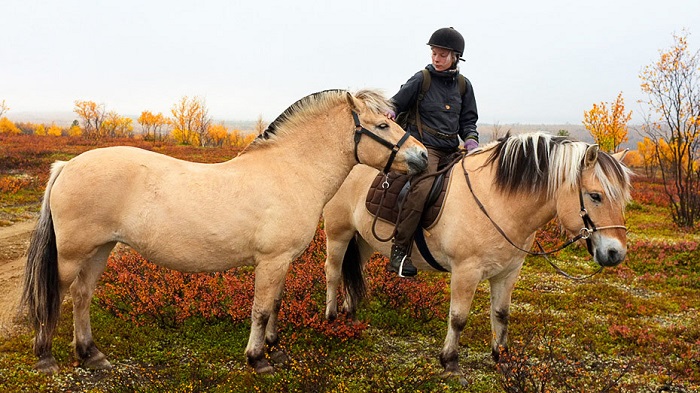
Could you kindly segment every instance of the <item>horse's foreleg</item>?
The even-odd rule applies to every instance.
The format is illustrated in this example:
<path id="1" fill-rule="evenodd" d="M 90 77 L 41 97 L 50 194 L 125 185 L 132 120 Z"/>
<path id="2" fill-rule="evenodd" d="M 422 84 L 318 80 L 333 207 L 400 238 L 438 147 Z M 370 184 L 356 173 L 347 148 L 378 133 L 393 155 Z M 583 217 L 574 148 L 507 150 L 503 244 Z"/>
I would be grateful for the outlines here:
<path id="1" fill-rule="evenodd" d="M 508 350 L 507 339 L 507 332 L 510 314 L 511 295 L 519 275 L 520 269 L 517 269 L 504 276 L 496 277 L 490 279 L 490 300 L 491 304 L 490 313 L 490 317 L 492 332 L 492 354 L 494 361 L 498 362 L 502 352 Z"/>
<path id="2" fill-rule="evenodd" d="M 274 304 L 274 309 L 268 321 L 265 332 L 265 342 L 269 350 L 270 359 L 274 363 L 280 364 L 288 362 L 289 358 L 285 351 L 278 346 L 279 342 L 278 329 L 278 316 L 281 305 L 281 298 L 276 298 Z"/>
<path id="3" fill-rule="evenodd" d="M 115 244 L 110 244 L 101 248 L 94 256 L 85 262 L 77 277 L 70 288 L 73 301 L 74 335 L 73 345 L 75 353 L 83 367 L 94 369 L 110 369 L 112 366 L 105 356 L 95 345 L 92 334 L 90 318 L 90 306 L 92 297 L 98 280 L 105 268 L 108 256 Z"/>
<path id="4" fill-rule="evenodd" d="M 468 271 L 467 268 L 453 271 L 451 278 L 451 294 L 450 313 L 448 323 L 448 329 L 443 348 L 440 354 L 440 361 L 445 370 L 446 375 L 462 376 L 458 360 L 459 339 L 462 332 L 466 325 L 467 319 L 475 292 L 481 277 L 480 272 Z"/>
<path id="5" fill-rule="evenodd" d="M 287 258 L 285 262 L 276 263 L 270 260 L 259 262 L 255 270 L 255 291 L 251 317 L 252 321 L 249 340 L 245 352 L 249 364 L 259 373 L 272 373 L 274 369 L 266 357 L 265 345 L 267 337 L 276 342 L 277 338 L 276 323 L 278 311 L 286 274 L 291 260 Z"/>

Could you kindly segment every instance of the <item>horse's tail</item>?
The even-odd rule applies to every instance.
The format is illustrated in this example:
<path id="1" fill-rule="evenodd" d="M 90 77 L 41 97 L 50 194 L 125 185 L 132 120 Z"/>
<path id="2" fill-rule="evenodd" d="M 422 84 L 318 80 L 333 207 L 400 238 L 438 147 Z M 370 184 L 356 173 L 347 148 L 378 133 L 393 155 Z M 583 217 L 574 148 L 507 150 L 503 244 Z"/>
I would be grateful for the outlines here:
<path id="1" fill-rule="evenodd" d="M 354 309 L 359 303 L 366 295 L 366 284 L 363 272 L 363 262 L 361 259 L 360 249 L 356 234 L 349 242 L 344 257 L 342 267 L 342 274 L 345 291 Z"/>
<path id="2" fill-rule="evenodd" d="M 20 305 L 21 310 L 27 310 L 27 316 L 36 333 L 36 339 L 34 343 L 34 350 L 37 355 L 45 352 L 46 347 L 51 345 L 51 336 L 57 325 L 60 309 L 57 248 L 50 203 L 51 188 L 66 162 L 57 161 L 52 166 L 50 175 L 43 198 L 41 212 L 35 229 L 32 234 L 28 250 L 27 263 L 25 269 L 23 290 Z"/>

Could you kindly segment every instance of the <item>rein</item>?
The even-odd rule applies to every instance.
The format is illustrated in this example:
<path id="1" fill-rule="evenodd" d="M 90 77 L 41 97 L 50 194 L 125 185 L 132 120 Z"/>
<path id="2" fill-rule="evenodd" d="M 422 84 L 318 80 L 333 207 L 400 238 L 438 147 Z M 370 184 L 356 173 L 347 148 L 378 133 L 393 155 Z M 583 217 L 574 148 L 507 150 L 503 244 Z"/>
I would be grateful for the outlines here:
<path id="1" fill-rule="evenodd" d="M 506 241 L 518 250 L 533 256 L 541 256 L 545 258 L 550 265 L 554 268 L 556 272 L 568 278 L 576 280 L 584 280 L 589 278 L 602 271 L 604 267 L 600 266 L 598 270 L 589 275 L 581 277 L 572 276 L 566 273 L 550 260 L 548 256 L 561 250 L 580 240 L 585 240 L 589 254 L 593 255 L 592 243 L 590 237 L 595 232 L 606 229 L 627 229 L 625 226 L 619 225 L 596 227 L 585 208 L 582 191 L 579 186 L 579 195 L 580 209 L 579 213 L 584 225 L 576 236 L 568 240 L 560 246 L 553 250 L 545 251 L 540 243 L 536 242 L 540 250 L 539 252 L 535 252 L 521 248 L 512 241 L 503 230 L 492 218 L 474 192 L 470 179 L 463 160 L 461 165 L 469 189 L 475 201 L 480 209 Z"/>
<path id="2" fill-rule="evenodd" d="M 358 163 L 361 163 L 358 156 L 358 146 L 361 139 L 362 135 L 366 135 L 391 150 L 390 156 L 383 170 L 385 177 L 389 172 L 397 153 L 403 144 L 409 138 L 410 134 L 406 131 L 402 138 L 395 144 L 392 143 L 384 139 L 368 130 L 361 125 L 358 114 L 353 110 L 351 112 L 355 123 L 354 148 L 354 152 L 355 158 Z"/>

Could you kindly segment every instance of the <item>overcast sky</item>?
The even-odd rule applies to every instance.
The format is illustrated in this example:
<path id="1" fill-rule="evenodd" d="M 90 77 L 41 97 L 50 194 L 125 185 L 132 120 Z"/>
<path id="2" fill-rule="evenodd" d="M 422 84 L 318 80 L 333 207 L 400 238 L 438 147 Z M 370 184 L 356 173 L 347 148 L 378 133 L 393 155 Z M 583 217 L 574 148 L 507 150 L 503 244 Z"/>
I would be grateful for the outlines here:
<path id="1" fill-rule="evenodd" d="M 313 92 L 333 88 L 351 89 L 380 88 L 390 98 L 407 79 L 431 61 L 427 40 L 436 28 L 453 26 L 465 36 L 466 48 L 461 70 L 474 85 L 481 123 L 581 124 L 583 112 L 599 101 L 612 102 L 621 91 L 628 109 L 634 110 L 633 122 L 641 122 L 639 75 L 641 68 L 658 60 L 659 51 L 673 45 L 673 34 L 688 30 L 690 50 L 700 49 L 700 0 L 477 1 L 355 0 L 289 0 L 285 1 L 225 0 L 158 1 L 138 0 L 3 0 L 0 28 L 0 98 L 11 108 L 7 115 L 11 120 L 13 113 L 45 111 L 72 112 L 75 100 L 92 100 L 123 115 L 139 115 L 144 109 L 169 115 L 172 105 L 183 96 L 203 97 L 214 120 L 254 120 L 260 115 L 269 122 L 296 100 Z"/>

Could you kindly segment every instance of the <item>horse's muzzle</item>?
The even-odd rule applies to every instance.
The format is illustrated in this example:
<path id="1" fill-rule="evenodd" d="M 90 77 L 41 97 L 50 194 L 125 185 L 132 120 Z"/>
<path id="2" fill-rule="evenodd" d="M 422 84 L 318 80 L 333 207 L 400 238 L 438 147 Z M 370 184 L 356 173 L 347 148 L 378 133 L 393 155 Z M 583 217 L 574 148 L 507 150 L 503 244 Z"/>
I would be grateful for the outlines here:
<path id="1" fill-rule="evenodd" d="M 408 174 L 413 175 L 422 173 L 427 168 L 428 164 L 428 159 L 427 150 L 420 148 L 416 147 L 411 149 L 406 152 L 406 161 L 408 168 Z"/>
<path id="2" fill-rule="evenodd" d="M 595 247 L 593 256 L 595 261 L 601 266 L 606 267 L 611 267 L 616 266 L 623 262 L 626 256 L 626 248 L 622 247 Z"/>

